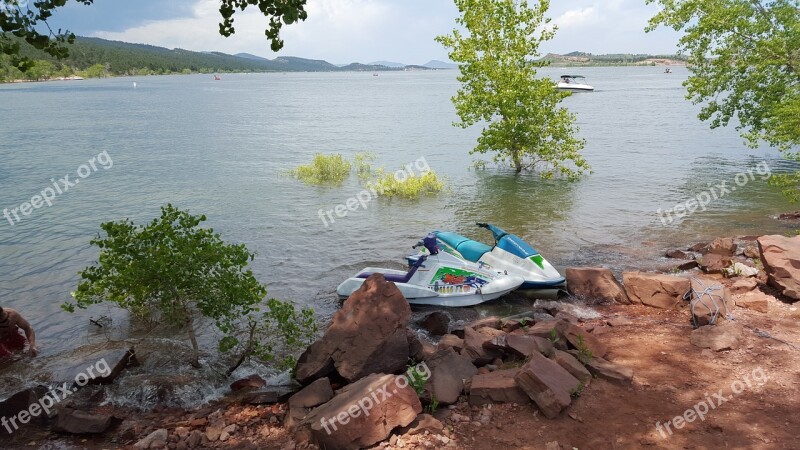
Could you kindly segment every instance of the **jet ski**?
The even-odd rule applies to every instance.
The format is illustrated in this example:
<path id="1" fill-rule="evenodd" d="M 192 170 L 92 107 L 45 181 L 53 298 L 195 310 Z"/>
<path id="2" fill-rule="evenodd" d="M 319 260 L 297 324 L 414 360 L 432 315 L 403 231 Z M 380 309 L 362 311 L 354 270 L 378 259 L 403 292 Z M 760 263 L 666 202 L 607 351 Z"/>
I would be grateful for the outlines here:
<path id="1" fill-rule="evenodd" d="M 366 278 L 375 273 L 382 273 L 387 281 L 393 281 L 409 303 L 417 305 L 431 305 L 449 307 L 461 307 L 477 305 L 500 297 L 520 287 L 524 281 L 520 276 L 501 274 L 455 256 L 447 252 L 440 252 L 437 243 L 437 237 L 433 232 L 411 248 L 423 247 L 414 257 L 408 271 L 368 267 L 341 283 L 337 289 L 337 294 L 343 298 L 348 297 L 361 286 Z"/>
<path id="2" fill-rule="evenodd" d="M 487 223 L 477 223 L 477 225 L 492 232 L 496 243 L 493 247 L 452 232 L 435 231 L 438 245 L 442 251 L 465 261 L 476 263 L 483 268 L 492 270 L 502 274 L 518 276 L 525 280 L 520 289 L 538 289 L 555 287 L 564 283 L 565 279 L 549 262 L 532 247 L 517 236 L 509 233 L 498 227 Z M 413 265 L 415 261 L 413 257 L 409 257 L 409 264 Z"/>

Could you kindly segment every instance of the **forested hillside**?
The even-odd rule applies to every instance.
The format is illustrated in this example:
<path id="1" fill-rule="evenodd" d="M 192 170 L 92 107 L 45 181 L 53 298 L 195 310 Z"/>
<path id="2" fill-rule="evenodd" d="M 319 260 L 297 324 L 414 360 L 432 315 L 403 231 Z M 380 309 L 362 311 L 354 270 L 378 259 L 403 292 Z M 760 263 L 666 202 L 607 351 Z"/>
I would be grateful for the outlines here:
<path id="1" fill-rule="evenodd" d="M 70 53 L 68 58 L 59 60 L 22 42 L 22 55 L 36 60 L 36 64 L 24 73 L 12 66 L 8 57 L 0 55 L 0 82 L 19 80 L 43 80 L 76 75 L 88 78 L 111 76 L 138 75 L 152 75 L 184 73 L 251 72 L 321 71 L 360 70 L 364 71 L 397 70 L 383 66 L 352 64 L 341 68 L 325 61 L 291 57 L 281 57 L 271 60 L 251 55 L 238 56 L 215 52 L 196 52 L 179 49 L 170 49 L 147 45 L 104 40 L 98 38 L 78 37 L 75 43 L 69 47 Z"/>

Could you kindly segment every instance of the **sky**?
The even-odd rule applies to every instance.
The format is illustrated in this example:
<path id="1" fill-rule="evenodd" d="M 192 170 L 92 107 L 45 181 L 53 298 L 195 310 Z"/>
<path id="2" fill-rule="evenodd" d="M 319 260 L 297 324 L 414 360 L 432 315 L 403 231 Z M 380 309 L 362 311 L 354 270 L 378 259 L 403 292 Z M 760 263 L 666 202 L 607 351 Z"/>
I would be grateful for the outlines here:
<path id="1" fill-rule="evenodd" d="M 276 56 L 292 56 L 326 60 L 333 63 L 388 61 L 410 64 L 422 64 L 433 59 L 447 61 L 447 52 L 433 39 L 438 35 L 449 33 L 454 27 L 458 12 L 452 0 L 308 0 L 306 21 L 284 27 L 281 34 L 286 46 L 277 55 L 271 52 L 268 39 L 263 35 L 268 20 L 252 7 L 244 14 L 239 11 L 234 15 L 236 34 L 227 39 L 218 34 L 219 0 L 96 0 L 94 5 L 86 6 L 74 1 L 57 12 L 50 21 L 52 28 L 68 29 L 79 35 L 198 51 L 217 51 L 234 54 L 244 52 L 272 59 Z M 674 54 L 679 35 L 672 30 L 660 29 L 650 33 L 643 32 L 647 21 L 659 8 L 642 0 L 552 0 L 548 16 L 560 27 L 555 37 L 540 48 L 542 54 L 581 51 L 597 54 L 608 53 L 635 53 Z"/>

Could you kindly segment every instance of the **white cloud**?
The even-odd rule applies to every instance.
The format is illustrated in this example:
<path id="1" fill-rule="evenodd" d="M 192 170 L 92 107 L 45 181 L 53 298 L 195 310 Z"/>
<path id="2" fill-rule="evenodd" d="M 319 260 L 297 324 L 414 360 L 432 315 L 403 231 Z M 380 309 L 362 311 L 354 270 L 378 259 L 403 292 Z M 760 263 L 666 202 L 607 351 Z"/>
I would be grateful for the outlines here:
<path id="1" fill-rule="evenodd" d="M 552 21 L 561 29 L 579 26 L 589 23 L 596 22 L 601 17 L 594 5 L 586 8 L 575 9 L 567 11 Z"/>
<path id="2" fill-rule="evenodd" d="M 308 17 L 306 21 L 284 27 L 282 33 L 286 48 L 279 54 L 326 60 L 333 63 L 368 62 L 379 60 L 391 60 L 412 64 L 421 64 L 430 59 L 446 59 L 446 51 L 433 40 L 435 36 L 451 32 L 458 11 L 451 0 L 308 0 Z M 561 53 L 578 50 L 596 53 L 637 52 L 667 53 L 674 51 L 677 34 L 667 29 L 646 35 L 643 30 L 647 20 L 658 9 L 653 5 L 647 5 L 641 0 L 572 0 L 568 2 L 553 2 L 549 15 L 559 27 L 555 39 L 545 44 L 543 51 Z M 227 39 L 218 34 L 219 0 L 196 0 L 189 17 L 147 22 L 120 32 L 96 31 L 90 35 L 103 38 L 199 51 L 246 52 L 270 58 L 275 58 L 263 33 L 269 20 L 252 7 L 245 13 L 237 11 L 235 17 L 236 34 Z"/>

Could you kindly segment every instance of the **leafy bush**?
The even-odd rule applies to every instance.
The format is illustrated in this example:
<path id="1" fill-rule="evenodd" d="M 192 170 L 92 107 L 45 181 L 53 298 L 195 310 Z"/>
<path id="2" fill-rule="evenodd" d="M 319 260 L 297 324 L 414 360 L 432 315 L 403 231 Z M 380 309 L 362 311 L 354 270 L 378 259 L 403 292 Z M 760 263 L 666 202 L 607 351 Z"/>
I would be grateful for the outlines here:
<path id="1" fill-rule="evenodd" d="M 425 195 L 431 195 L 441 192 L 444 188 L 444 184 L 433 170 L 426 171 L 418 175 L 416 174 L 407 175 L 402 180 L 393 173 L 387 173 L 381 168 L 377 174 L 377 178 L 373 181 L 368 183 L 368 187 L 378 192 L 378 194 L 390 197 L 396 196 L 409 199 L 415 199 Z"/>
<path id="2" fill-rule="evenodd" d="M 305 183 L 314 185 L 331 184 L 341 184 L 349 175 L 351 170 L 352 164 L 348 161 L 340 154 L 336 154 L 326 155 L 319 153 L 314 156 L 313 162 L 309 165 L 302 165 L 291 171 L 290 175 Z"/>
<path id="3" fill-rule="evenodd" d="M 161 322 L 180 327 L 187 332 L 194 352 L 192 365 L 198 368 L 200 351 L 195 331 L 199 315 L 210 319 L 224 335 L 219 348 L 224 352 L 241 345 L 243 352 L 237 365 L 252 354 L 271 361 L 274 354 L 274 340 L 279 337 L 284 345 L 294 346 L 305 339 L 310 339 L 316 330 L 311 309 L 296 311 L 294 305 L 274 299 L 267 300 L 267 312 L 262 313 L 259 308 L 267 292 L 265 286 L 258 282 L 247 266 L 254 257 L 243 244 L 226 244 L 213 229 L 200 227 L 207 217 L 191 215 L 169 204 L 161 208 L 161 217 L 144 226 L 137 226 L 130 220 L 102 223 L 101 228 L 106 234 L 90 241 L 100 249 L 98 265 L 85 268 L 80 274 L 81 280 L 73 295 L 75 303 L 63 303 L 62 308 L 70 312 L 104 302 L 110 302 L 132 313 L 134 317 L 155 324 Z M 246 324 L 247 336 L 241 344 L 242 324 Z M 261 342 L 266 337 L 271 343 Z"/>
<path id="4" fill-rule="evenodd" d="M 373 171 L 372 168 L 371 163 L 375 161 L 375 154 L 371 152 L 366 151 L 356 153 L 355 158 L 355 170 L 360 180 L 365 180 L 369 178 Z"/>

